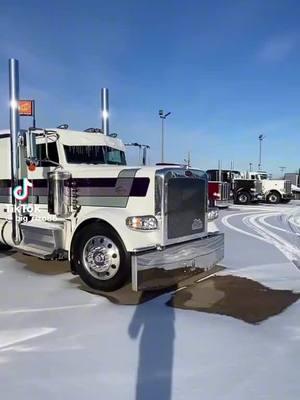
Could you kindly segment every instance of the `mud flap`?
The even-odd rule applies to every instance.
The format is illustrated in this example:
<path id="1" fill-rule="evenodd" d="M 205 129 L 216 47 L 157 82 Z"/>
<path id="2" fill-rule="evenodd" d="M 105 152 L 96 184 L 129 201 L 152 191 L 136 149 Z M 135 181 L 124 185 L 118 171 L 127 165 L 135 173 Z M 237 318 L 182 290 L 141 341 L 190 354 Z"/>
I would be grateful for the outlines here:
<path id="1" fill-rule="evenodd" d="M 191 278 L 198 279 L 210 269 L 214 267 L 224 256 L 224 235 L 221 233 L 214 233 L 204 238 L 194 240 L 166 247 L 161 250 L 153 249 L 146 251 L 137 251 L 132 254 L 132 289 L 135 291 L 156 290 L 172 286 L 176 287 L 179 283 Z"/>

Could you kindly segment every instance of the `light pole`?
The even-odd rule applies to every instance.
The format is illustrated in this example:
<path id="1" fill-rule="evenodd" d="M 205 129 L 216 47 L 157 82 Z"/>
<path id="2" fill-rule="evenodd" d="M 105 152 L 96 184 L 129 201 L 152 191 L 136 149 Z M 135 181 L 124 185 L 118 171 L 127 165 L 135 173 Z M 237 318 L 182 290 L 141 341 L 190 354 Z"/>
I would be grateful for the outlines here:
<path id="1" fill-rule="evenodd" d="M 262 155 L 262 142 L 265 138 L 266 137 L 262 134 L 260 134 L 258 138 L 259 140 L 259 156 L 258 171 L 262 170 L 261 169 L 261 163 L 262 159 L 261 161 Z"/>
<path id="2" fill-rule="evenodd" d="M 163 110 L 159 110 L 159 117 L 160 117 L 162 122 L 161 129 L 161 163 L 165 162 L 164 161 L 164 129 L 165 131 L 164 123 L 165 119 L 172 113 L 170 112 L 169 112 L 165 114 Z"/>
<path id="3" fill-rule="evenodd" d="M 249 171 L 252 172 L 252 163 L 250 161 L 249 166 Z"/>
<path id="4" fill-rule="evenodd" d="M 286 168 L 285 166 L 282 166 L 278 168 L 280 169 L 282 176 L 283 179 L 284 177 L 284 172 Z"/>

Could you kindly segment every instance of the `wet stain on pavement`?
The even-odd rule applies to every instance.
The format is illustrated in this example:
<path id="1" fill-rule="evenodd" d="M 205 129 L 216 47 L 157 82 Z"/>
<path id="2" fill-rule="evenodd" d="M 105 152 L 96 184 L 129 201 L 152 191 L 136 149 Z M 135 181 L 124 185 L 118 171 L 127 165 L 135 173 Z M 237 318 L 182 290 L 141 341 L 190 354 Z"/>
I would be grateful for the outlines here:
<path id="1" fill-rule="evenodd" d="M 216 266 L 214 269 L 182 281 L 180 283 L 156 290 L 147 290 L 136 292 L 132 291 L 130 281 L 124 287 L 112 292 L 97 291 L 88 287 L 76 276 L 69 281 L 80 289 L 91 294 L 104 297 L 114 304 L 119 305 L 138 305 L 152 300 L 166 293 L 170 293 L 171 299 L 165 304 L 176 308 L 229 316 L 252 324 L 256 324 L 282 312 L 300 298 L 300 294 L 287 290 L 274 290 L 250 279 L 230 275 L 205 277 L 219 271 L 223 268 Z M 70 267 L 68 261 L 47 261 L 39 259 L 16 252 L 12 252 L 10 256 L 20 263 L 24 265 L 24 268 L 35 273 L 45 275 L 57 275 L 70 272 Z M 201 278 L 205 280 L 194 283 Z"/>
<path id="2" fill-rule="evenodd" d="M 35 273 L 45 275 L 57 275 L 66 273 L 70 271 L 70 265 L 68 261 L 50 261 L 44 260 L 31 256 L 23 254 L 19 252 L 15 252 L 15 253 L 11 255 L 16 261 L 23 264 L 25 269 L 29 270 Z"/>
<path id="3" fill-rule="evenodd" d="M 182 309 L 199 311 L 204 312 L 229 316 L 252 324 L 256 324 L 261 322 L 284 311 L 288 307 L 300 298 L 300 293 L 295 293 L 288 290 L 277 290 L 271 289 L 255 281 L 245 278 L 229 275 L 224 276 L 215 276 L 176 292 L 167 303 L 168 306 Z"/>
<path id="4" fill-rule="evenodd" d="M 138 274 L 139 290 L 144 291 L 153 290 L 157 290 L 162 289 L 166 287 L 180 287 L 195 283 L 198 280 L 212 274 L 220 271 L 224 269 L 224 268 L 217 265 L 212 268 L 208 270 L 201 268 L 179 268 L 172 270 L 153 268 L 139 271 Z"/>

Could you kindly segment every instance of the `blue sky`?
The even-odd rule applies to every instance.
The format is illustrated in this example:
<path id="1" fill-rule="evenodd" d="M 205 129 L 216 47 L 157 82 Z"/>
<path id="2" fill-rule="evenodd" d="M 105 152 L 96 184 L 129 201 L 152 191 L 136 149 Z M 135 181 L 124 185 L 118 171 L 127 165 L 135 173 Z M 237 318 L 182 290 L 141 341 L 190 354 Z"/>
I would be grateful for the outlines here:
<path id="1" fill-rule="evenodd" d="M 216 167 L 218 159 L 222 160 L 224 169 L 234 160 L 236 169 L 246 169 L 251 161 L 257 165 L 258 151 L 258 134 L 263 133 L 266 137 L 263 147 L 263 167 L 275 175 L 279 175 L 279 166 L 286 166 L 290 172 L 300 167 L 299 150 L 300 110 L 300 2 L 289 0 L 242 1 L 115 0 L 42 1 L 0 0 L 0 129 L 8 126 L 7 60 L 10 56 L 19 59 L 21 72 L 21 98 L 35 98 L 37 105 L 37 119 L 40 126 L 52 127 L 67 122 L 74 130 L 99 125 L 100 88 L 104 86 L 110 88 L 111 130 L 117 132 L 124 141 L 138 141 L 151 145 L 151 162 L 160 161 L 160 123 L 157 112 L 161 108 L 172 113 L 167 121 L 166 152 L 168 161 L 181 162 L 191 150 L 193 166 L 205 169 Z M 23 127 L 29 120 L 22 119 Z"/>

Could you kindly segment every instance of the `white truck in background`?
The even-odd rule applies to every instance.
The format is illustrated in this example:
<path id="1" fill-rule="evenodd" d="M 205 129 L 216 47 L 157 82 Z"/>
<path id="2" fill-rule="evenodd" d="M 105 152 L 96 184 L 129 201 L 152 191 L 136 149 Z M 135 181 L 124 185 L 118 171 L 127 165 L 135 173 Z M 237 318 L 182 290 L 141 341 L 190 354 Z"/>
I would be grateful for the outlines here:
<path id="1" fill-rule="evenodd" d="M 79 132 L 67 129 L 37 129 L 19 130 L 18 61 L 12 58 L 9 62 L 10 82 L 10 129 L 2 131 L 0 135 L 0 250 L 12 248 L 42 259 L 69 259 L 72 272 L 79 275 L 86 284 L 93 288 L 106 291 L 114 290 L 125 284 L 131 277 L 133 290 L 154 289 L 175 284 L 188 276 L 211 268 L 223 258 L 224 248 L 224 237 L 220 232 L 208 233 L 207 178 L 204 171 L 170 166 L 136 167 L 126 167 L 125 145 L 108 131 L 108 102 L 107 89 L 103 91 L 102 130 L 94 129 Z"/>
<path id="2" fill-rule="evenodd" d="M 261 190 L 262 200 L 270 204 L 287 203 L 293 198 L 292 186 L 291 181 L 287 180 L 277 180 L 269 179 L 268 173 L 263 171 L 252 171 L 243 173 L 243 177 L 246 179 L 256 180 L 261 182 Z"/>

